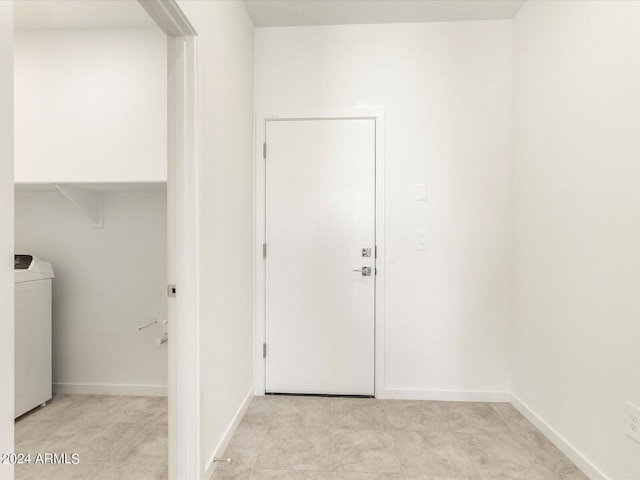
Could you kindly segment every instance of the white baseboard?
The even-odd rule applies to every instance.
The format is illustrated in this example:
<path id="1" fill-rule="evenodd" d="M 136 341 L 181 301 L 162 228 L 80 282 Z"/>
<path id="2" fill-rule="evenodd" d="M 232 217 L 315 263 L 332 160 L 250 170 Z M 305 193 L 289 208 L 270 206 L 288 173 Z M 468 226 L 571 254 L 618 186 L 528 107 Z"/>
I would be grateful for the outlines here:
<path id="1" fill-rule="evenodd" d="M 516 396 L 511 393 L 511 404 L 537 428 L 560 450 L 579 468 L 592 480 L 611 480 L 560 434 L 550 426 L 529 407 Z"/>
<path id="2" fill-rule="evenodd" d="M 383 398 L 388 399 L 411 400 L 451 401 L 466 402 L 480 402 L 503 403 L 511 401 L 511 396 L 509 392 L 497 391 L 469 391 L 429 390 L 407 389 L 392 389 L 385 389 Z"/>
<path id="3" fill-rule="evenodd" d="M 226 449 L 251 402 L 253 398 L 255 386 L 252 385 L 235 415 L 231 423 L 224 434 L 222 439 L 217 446 L 207 462 L 203 478 L 208 479 L 212 476 L 214 470 L 217 464 L 214 463 L 214 457 L 221 457 Z"/>
<path id="4" fill-rule="evenodd" d="M 119 395 L 142 396 L 168 396 L 168 387 L 165 385 L 148 385 L 126 384 L 99 384 L 77 383 L 53 383 L 53 393 L 68 394 L 82 394 L 105 395 Z"/>

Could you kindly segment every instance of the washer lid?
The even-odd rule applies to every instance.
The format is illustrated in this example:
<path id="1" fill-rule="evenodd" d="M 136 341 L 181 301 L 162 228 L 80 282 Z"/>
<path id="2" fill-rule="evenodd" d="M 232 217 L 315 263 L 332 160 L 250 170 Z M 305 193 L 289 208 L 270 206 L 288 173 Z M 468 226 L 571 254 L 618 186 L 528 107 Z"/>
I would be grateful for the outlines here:
<path id="1" fill-rule="evenodd" d="M 54 273 L 51 264 L 34 256 L 30 255 L 19 254 L 14 256 L 14 279 L 15 283 L 26 282 L 54 278 Z"/>

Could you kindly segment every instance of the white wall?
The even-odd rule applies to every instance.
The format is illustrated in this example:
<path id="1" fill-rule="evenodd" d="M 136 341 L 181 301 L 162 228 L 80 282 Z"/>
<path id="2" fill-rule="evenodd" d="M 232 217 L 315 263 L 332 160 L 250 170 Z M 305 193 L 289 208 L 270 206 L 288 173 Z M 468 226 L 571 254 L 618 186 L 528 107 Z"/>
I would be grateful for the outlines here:
<path id="1" fill-rule="evenodd" d="M 201 368 L 201 455 L 204 471 L 214 453 L 221 454 L 221 442 L 253 385 L 253 325 L 252 321 L 253 275 L 252 257 L 253 249 L 252 208 L 253 168 L 252 147 L 253 129 L 253 26 L 242 2 L 230 1 L 205 2 L 199 1 L 179 1 L 180 5 L 199 33 L 199 96 L 201 144 L 199 153 L 201 173 L 201 247 L 202 251 L 201 276 L 202 359 Z"/>
<path id="2" fill-rule="evenodd" d="M 255 53 L 255 110 L 266 115 L 289 114 L 365 104 L 385 108 L 386 212 L 386 303 L 385 386 L 387 396 L 424 398 L 473 399 L 505 398 L 509 388 L 509 366 L 510 266 L 512 221 L 511 210 L 511 21 L 484 21 L 476 22 L 316 27 L 256 28 Z M 420 228 L 429 228 L 431 248 L 428 252 L 415 250 L 415 231 Z M 415 184 L 427 183 L 429 202 L 415 202 Z"/>
<path id="3" fill-rule="evenodd" d="M 82 213 L 58 192 L 17 192 L 15 204 L 15 247 L 17 253 L 32 254 L 52 263 L 56 277 L 53 282 L 53 381 L 55 390 L 79 393 L 166 394 L 167 376 L 167 346 L 156 347 L 153 341 L 168 329 L 161 322 L 167 319 L 166 278 L 166 193 L 163 188 L 156 191 L 104 192 L 104 229 L 94 229 Z M 155 317 L 161 324 L 138 332 L 137 327 L 148 322 Z"/>
<path id="4" fill-rule="evenodd" d="M 13 2 L 5 1 L 0 3 L 0 333 L 0 402 L 0 452 L 12 452 L 14 444 L 13 431 L 14 391 L 14 340 L 14 310 L 13 255 L 13 218 L 14 214 L 13 197 Z M 13 466 L 0 463 L 0 479 L 13 479 Z"/>
<path id="5" fill-rule="evenodd" d="M 630 400 L 640 406 L 640 298 L 638 287 L 640 269 L 640 61 L 640 2 L 569 1 L 565 2 L 527 2 L 514 19 L 514 54 L 515 130 L 514 137 L 515 185 L 515 301 L 513 375 L 513 393 L 611 480 L 640 479 L 640 445 L 623 434 L 624 402 Z M 592 469 L 591 478 L 601 478 Z"/>
<path id="6" fill-rule="evenodd" d="M 167 80 L 166 71 L 166 36 L 157 28 L 139 28 L 80 30 L 38 30 L 17 32 L 15 50 L 15 90 L 16 157 L 15 178 L 17 182 L 81 182 L 166 181 Z"/>

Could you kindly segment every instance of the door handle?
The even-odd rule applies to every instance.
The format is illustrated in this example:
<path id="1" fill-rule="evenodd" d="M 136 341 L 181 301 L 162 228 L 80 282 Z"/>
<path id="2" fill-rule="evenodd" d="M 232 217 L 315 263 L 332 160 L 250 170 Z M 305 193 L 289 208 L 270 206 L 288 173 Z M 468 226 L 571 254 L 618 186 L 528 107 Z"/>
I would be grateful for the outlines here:
<path id="1" fill-rule="evenodd" d="M 372 268 L 373 267 L 367 267 L 365 266 L 360 268 L 354 269 L 351 271 L 356 272 L 362 273 L 360 274 L 363 276 L 371 276 Z"/>

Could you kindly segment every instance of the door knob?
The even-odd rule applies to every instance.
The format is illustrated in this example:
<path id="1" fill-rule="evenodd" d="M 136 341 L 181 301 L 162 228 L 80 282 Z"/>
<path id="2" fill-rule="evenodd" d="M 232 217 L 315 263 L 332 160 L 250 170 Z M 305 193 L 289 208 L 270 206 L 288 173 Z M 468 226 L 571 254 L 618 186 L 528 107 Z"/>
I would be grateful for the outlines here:
<path id="1" fill-rule="evenodd" d="M 364 267 L 359 268 L 351 270 L 354 272 L 358 272 L 361 273 L 362 276 L 371 276 L 372 269 L 373 268 L 364 266 Z"/>

